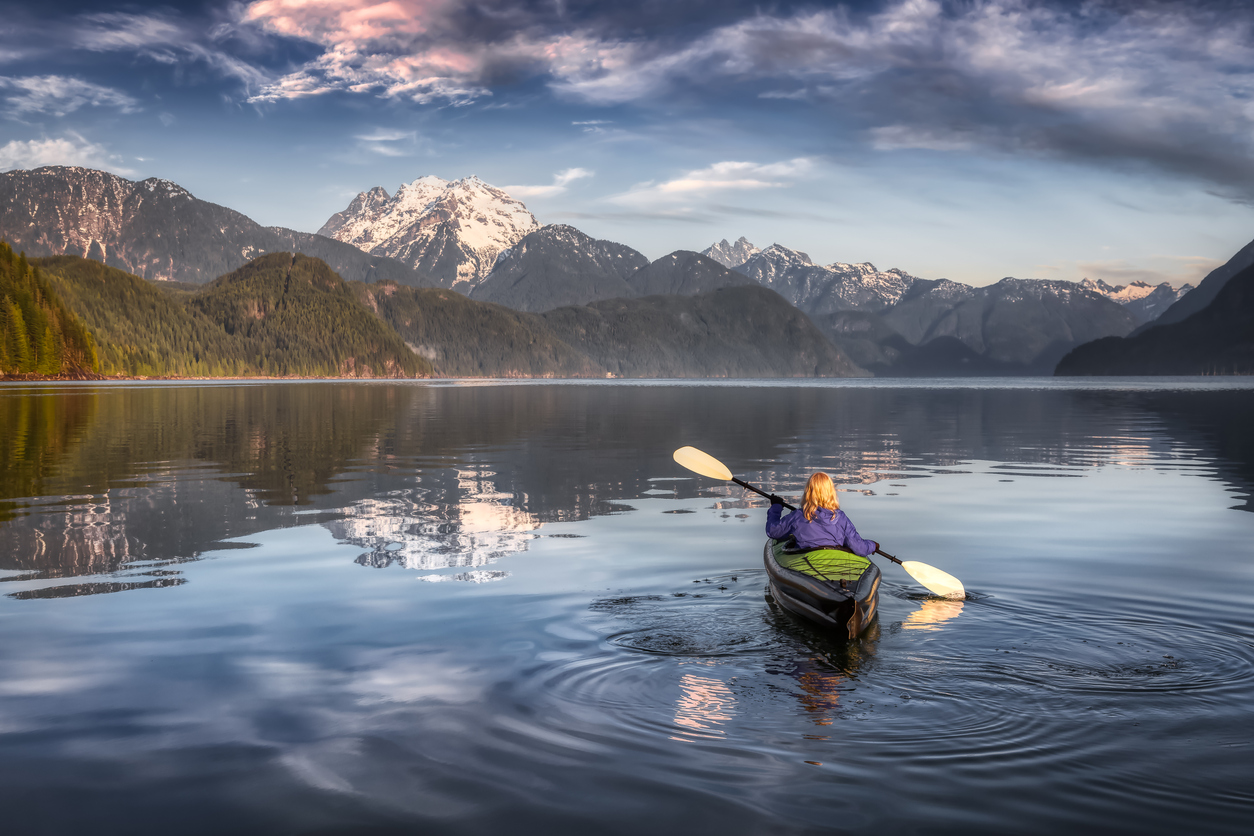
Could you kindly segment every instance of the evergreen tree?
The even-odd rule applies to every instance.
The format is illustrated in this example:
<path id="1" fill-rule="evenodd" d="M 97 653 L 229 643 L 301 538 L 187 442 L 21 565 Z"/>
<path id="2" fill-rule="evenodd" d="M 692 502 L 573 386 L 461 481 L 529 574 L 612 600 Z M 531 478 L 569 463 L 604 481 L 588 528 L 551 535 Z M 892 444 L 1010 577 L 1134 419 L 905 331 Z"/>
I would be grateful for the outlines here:
<path id="1" fill-rule="evenodd" d="M 0 371 L 0 375 L 34 373 L 45 376 L 68 374 L 99 373 L 99 361 L 91 334 L 83 324 L 65 305 L 37 267 L 29 263 L 24 254 L 15 255 L 7 244 L 0 243 Z"/>
<path id="2" fill-rule="evenodd" d="M 13 357 L 12 371 L 19 374 L 26 373 L 32 370 L 29 336 L 21 309 L 17 303 L 10 299 L 7 303 L 8 312 L 7 329 Z"/>
<path id="3" fill-rule="evenodd" d="M 40 341 L 38 361 L 36 368 L 37 373 L 44 376 L 53 376 L 59 374 L 61 370 L 61 353 L 51 325 L 44 326 L 43 335 Z"/>

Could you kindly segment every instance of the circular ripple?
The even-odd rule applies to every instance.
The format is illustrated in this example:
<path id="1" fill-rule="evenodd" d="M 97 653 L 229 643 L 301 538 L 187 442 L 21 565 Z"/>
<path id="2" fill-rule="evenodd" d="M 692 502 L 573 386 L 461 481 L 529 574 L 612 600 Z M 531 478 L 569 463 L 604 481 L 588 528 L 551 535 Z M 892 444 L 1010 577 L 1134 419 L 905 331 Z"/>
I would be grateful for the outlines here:
<path id="1" fill-rule="evenodd" d="M 987 632 L 983 645 L 944 662 L 972 668 L 973 675 L 997 678 L 1052 692 L 1077 695 L 1122 693 L 1148 695 L 1204 691 L 1247 690 L 1254 682 L 1254 650 L 1245 638 L 1222 630 L 1180 623 L 1166 611 L 1160 616 L 1112 615 L 1074 610 L 1062 612 L 1056 603 L 1011 604 L 991 599 L 968 600 L 965 606 Z"/>
<path id="2" fill-rule="evenodd" d="M 608 635 L 605 641 L 614 646 L 649 654 L 677 657 L 720 657 L 761 654 L 780 646 L 781 637 L 763 618 L 762 572 L 705 577 L 693 582 L 691 589 L 668 594 L 608 599 L 594 603 L 593 609 L 632 626 Z"/>
<path id="3" fill-rule="evenodd" d="M 543 662 L 508 687 L 509 701 L 526 706 L 536 739 L 568 740 L 572 751 L 582 746 L 627 747 L 647 758 L 665 758 L 677 740 L 788 759 L 847 762 L 852 751 L 860 763 L 919 760 L 960 770 L 967 780 L 997 783 L 1008 770 L 1034 770 L 1101 756 L 1102 738 L 1091 734 L 1091 722 L 1130 723 L 1172 693 L 1249 688 L 1254 681 L 1254 652 L 1239 637 L 1158 619 L 1085 613 L 1059 598 L 1017 602 L 1014 598 L 972 594 L 964 602 L 945 602 L 885 583 L 880 618 L 858 642 L 835 639 L 796 620 L 766 599 L 764 572 L 706 577 L 664 594 L 603 599 L 591 605 L 606 627 L 599 652 Z"/>

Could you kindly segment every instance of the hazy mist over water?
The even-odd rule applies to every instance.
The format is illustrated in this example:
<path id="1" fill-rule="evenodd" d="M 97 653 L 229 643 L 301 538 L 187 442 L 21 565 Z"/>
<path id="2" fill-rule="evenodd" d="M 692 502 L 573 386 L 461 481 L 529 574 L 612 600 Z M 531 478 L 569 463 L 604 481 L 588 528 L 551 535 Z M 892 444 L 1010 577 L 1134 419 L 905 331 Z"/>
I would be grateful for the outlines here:
<path id="1" fill-rule="evenodd" d="M 921 381 L 17 384 L 0 387 L 0 798 L 13 833 L 180 833 L 821 832 L 1234 832 L 1254 817 L 1254 503 L 1254 384 L 1240 380 L 1032 380 Z M 790 619 L 764 598 L 762 501 L 678 468 L 670 452 L 690 443 L 722 459 L 738 477 L 796 497 L 813 468 L 831 472 L 857 529 L 903 559 L 923 560 L 963 579 L 967 601 L 936 600 L 886 562 L 878 620 L 859 642 L 835 642 Z"/>

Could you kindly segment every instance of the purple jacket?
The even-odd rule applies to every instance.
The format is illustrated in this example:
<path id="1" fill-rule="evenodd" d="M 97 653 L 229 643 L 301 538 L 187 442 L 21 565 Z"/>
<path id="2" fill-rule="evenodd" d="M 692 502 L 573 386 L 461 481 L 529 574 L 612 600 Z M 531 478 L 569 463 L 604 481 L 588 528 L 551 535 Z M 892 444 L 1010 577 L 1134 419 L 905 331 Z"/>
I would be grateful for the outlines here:
<path id="1" fill-rule="evenodd" d="M 828 547 L 843 548 L 861 556 L 868 556 L 877 549 L 878 543 L 861 538 L 852 523 L 843 511 L 820 508 L 816 512 L 812 521 L 807 521 L 800 508 L 782 519 L 783 505 L 772 505 L 768 511 L 766 533 L 768 537 L 778 540 L 794 537 L 799 547 L 805 549 Z"/>

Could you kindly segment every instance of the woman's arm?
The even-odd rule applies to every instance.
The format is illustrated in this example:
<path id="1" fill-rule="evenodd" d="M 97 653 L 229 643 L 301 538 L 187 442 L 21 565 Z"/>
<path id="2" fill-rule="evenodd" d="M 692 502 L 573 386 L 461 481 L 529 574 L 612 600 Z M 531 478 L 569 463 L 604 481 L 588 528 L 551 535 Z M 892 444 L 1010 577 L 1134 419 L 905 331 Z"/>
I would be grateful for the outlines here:
<path id="1" fill-rule="evenodd" d="M 875 552 L 878 547 L 876 542 L 863 539 L 858 533 L 851 520 L 842 511 L 840 523 L 843 529 L 845 547 L 856 554 L 866 557 Z"/>
<path id="2" fill-rule="evenodd" d="M 772 504 L 768 510 L 766 529 L 767 536 L 773 539 L 781 540 L 791 535 L 795 522 L 794 518 L 797 512 L 781 519 L 781 515 L 784 509 L 781 504 Z"/>

